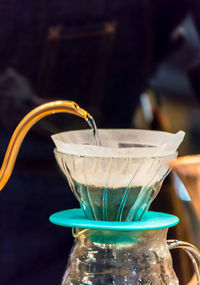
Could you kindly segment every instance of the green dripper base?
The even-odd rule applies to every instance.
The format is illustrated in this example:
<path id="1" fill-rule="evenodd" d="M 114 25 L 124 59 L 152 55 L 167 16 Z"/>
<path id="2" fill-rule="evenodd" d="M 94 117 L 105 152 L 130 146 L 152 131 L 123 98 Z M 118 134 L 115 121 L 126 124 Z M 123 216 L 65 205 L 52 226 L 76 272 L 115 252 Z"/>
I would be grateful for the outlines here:
<path id="1" fill-rule="evenodd" d="M 77 228 L 92 229 L 106 230 L 125 231 L 140 231 L 167 228 L 174 226 L 178 224 L 179 220 L 176 216 L 169 214 L 158 212 L 149 211 L 145 213 L 141 221 L 127 222 L 97 221 L 86 218 L 82 210 L 83 209 L 69 209 L 71 210 L 66 210 L 55 213 L 49 217 L 51 222 L 55 224 L 60 226 Z"/>
<path id="2" fill-rule="evenodd" d="M 141 221 L 127 222 L 121 222 L 101 221 L 91 220 L 85 217 L 84 212 L 80 209 L 71 209 L 58 212 L 50 216 L 50 221 L 55 224 L 60 226 L 76 228 L 78 229 L 83 228 L 88 230 L 89 239 L 93 242 L 100 244 L 114 244 L 121 243 L 119 244 L 136 243 L 138 239 L 143 231 L 153 230 L 167 228 L 171 227 L 177 224 L 180 220 L 175 216 L 170 214 L 155 212 L 150 211 L 145 213 Z M 134 235 L 130 233 L 134 231 Z"/>

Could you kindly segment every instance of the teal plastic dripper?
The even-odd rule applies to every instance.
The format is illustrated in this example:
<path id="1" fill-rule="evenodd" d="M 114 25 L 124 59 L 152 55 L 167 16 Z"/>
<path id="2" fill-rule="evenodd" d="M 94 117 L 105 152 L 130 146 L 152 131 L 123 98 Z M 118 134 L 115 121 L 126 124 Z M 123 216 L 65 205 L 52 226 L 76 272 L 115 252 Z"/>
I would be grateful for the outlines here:
<path id="1" fill-rule="evenodd" d="M 175 134 L 164 132 L 128 129 L 99 129 L 99 135 L 101 142 L 101 146 L 97 146 L 94 141 L 94 137 L 91 130 L 72 131 L 53 135 L 52 138 L 56 146 L 54 151 L 56 159 L 60 168 L 67 179 L 71 189 L 78 201 L 86 217 L 92 220 L 128 222 L 140 220 L 149 208 L 152 202 L 157 195 L 165 178 L 170 171 L 168 163 L 178 155 L 176 151 L 184 136 L 182 131 Z"/>

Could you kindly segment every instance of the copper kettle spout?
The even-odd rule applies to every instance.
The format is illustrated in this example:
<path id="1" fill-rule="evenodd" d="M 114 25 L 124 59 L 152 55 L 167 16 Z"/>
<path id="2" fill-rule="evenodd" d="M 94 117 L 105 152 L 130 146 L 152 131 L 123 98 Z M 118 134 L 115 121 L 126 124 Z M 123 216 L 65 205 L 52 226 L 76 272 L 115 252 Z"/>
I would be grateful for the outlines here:
<path id="1" fill-rule="evenodd" d="M 0 171 L 0 189 L 1 191 L 8 181 L 12 173 L 20 147 L 27 133 L 34 124 L 43 118 L 49 115 L 59 113 L 67 113 L 71 114 L 76 115 L 83 118 L 90 123 L 91 118 L 90 114 L 83 109 L 79 107 L 79 105 L 72 101 L 68 101 L 55 101 L 46 103 L 39 106 L 34 109 L 27 114 L 21 121 L 16 128 L 12 136 L 8 145 L 2 165 Z"/>

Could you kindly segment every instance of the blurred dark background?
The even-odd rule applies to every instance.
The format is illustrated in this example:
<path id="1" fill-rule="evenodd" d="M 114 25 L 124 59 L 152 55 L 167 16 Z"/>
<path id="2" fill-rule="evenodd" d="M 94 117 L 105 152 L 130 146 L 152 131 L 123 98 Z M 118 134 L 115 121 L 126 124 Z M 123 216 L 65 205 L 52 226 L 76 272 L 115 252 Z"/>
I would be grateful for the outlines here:
<path id="1" fill-rule="evenodd" d="M 200 20 L 200 2 L 196 0 L 122 0 L 109 1 L 99 0 L 74 1 L 62 0 L 53 1 L 49 0 L 6 1 L 0 0 L 0 132 L 1 162 L 12 133 L 19 122 L 28 111 L 44 102 L 57 99 L 74 100 L 93 115 L 99 127 L 129 127 L 155 129 L 174 132 L 180 129 L 186 131 L 186 138 L 180 150 L 180 154 L 199 153 L 200 135 Z M 33 127 L 23 143 L 12 177 L 0 195 L 0 284 L 31 285 L 53 285 L 60 284 L 72 243 L 71 230 L 51 225 L 48 218 L 53 212 L 69 208 L 79 207 L 56 165 L 53 153 L 53 144 L 49 136 L 57 132 L 88 127 L 84 121 L 77 117 L 64 115 L 56 115 L 43 120 Z M 167 199 L 160 197 L 160 201 L 164 201 L 161 210 L 176 214 L 185 202 L 189 208 L 191 202 L 181 200 L 173 189 L 169 191 L 164 188 L 163 192 Z M 197 238 L 189 235 L 188 240 L 198 243 Z M 187 223 L 183 216 L 182 228 Z M 153 209 L 160 208 L 155 201 Z M 180 236 L 183 240 L 187 238 L 187 234 Z"/>

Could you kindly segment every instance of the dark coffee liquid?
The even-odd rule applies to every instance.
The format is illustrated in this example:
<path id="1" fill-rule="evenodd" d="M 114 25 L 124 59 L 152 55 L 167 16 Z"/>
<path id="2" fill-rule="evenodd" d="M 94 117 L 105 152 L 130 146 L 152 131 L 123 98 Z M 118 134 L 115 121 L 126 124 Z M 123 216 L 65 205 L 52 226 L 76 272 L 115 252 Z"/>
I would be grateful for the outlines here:
<path id="1" fill-rule="evenodd" d="M 150 200 L 151 201 L 156 189 L 152 186 L 146 188 L 141 186 L 132 187 L 106 188 L 102 188 L 90 185 L 88 186 L 78 183 L 74 181 L 74 189 L 75 194 L 79 201 L 82 208 L 89 219 L 113 221 L 129 221 L 136 220 L 140 219 L 140 215 L 142 215 L 149 205 Z"/>

